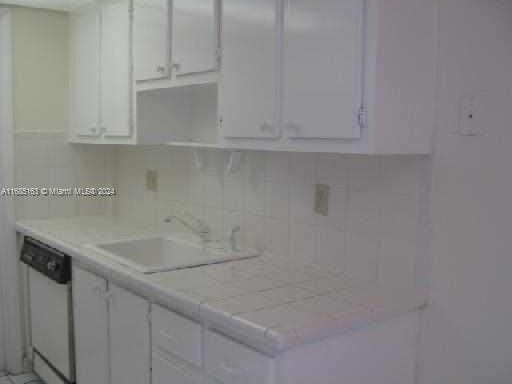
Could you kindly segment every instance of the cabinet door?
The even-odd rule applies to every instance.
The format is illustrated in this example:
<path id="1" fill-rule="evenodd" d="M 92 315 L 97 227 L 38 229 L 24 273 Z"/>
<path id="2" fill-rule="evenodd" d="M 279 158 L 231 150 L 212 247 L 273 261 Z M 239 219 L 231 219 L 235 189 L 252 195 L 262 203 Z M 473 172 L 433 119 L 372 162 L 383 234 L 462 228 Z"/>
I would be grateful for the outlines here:
<path id="1" fill-rule="evenodd" d="M 173 0 L 172 17 L 172 62 L 176 75 L 181 75 L 216 70 L 218 66 L 217 54 L 218 38 L 218 34 L 217 11 L 216 6 L 217 0 Z"/>
<path id="2" fill-rule="evenodd" d="M 288 136 L 299 138 L 341 139 L 360 138 L 360 131 L 358 120 L 358 114 L 362 99 L 363 47 L 362 26 L 364 7 L 364 0 L 285 0 L 284 60 L 283 123 Z"/>
<path id="3" fill-rule="evenodd" d="M 106 281 L 90 273 L 78 268 L 73 268 L 73 298 L 76 363 L 76 378 L 78 384 L 105 384 L 109 382 L 108 350 L 108 311 L 105 296 L 107 285 Z"/>
<path id="4" fill-rule="evenodd" d="M 70 62 L 71 110 L 71 128 L 76 136 L 97 136 L 102 133 L 99 127 L 100 119 L 99 113 L 100 103 L 100 16 L 98 7 L 94 4 L 88 4 L 70 14 L 70 47 L 71 53 Z"/>
<path id="5" fill-rule="evenodd" d="M 131 137 L 131 94 L 132 90 L 130 69 L 131 65 L 131 48 L 130 35 L 131 23 L 130 0 L 103 0 L 101 7 L 101 20 L 102 24 L 101 39 L 101 115 L 102 127 L 105 131 L 104 136 L 109 137 Z"/>
<path id="6" fill-rule="evenodd" d="M 134 76 L 137 81 L 165 78 L 169 76 L 170 48 L 170 42 L 169 23 L 170 19 L 169 0 L 134 0 L 134 40 L 133 44 L 134 50 Z"/>
<path id="7" fill-rule="evenodd" d="M 222 36 L 221 40 L 222 56 L 221 77 L 219 95 L 219 106 L 221 122 L 221 134 L 228 138 L 272 138 L 278 136 L 277 117 L 277 96 L 278 91 L 277 70 L 277 0 L 224 0 L 222 8 Z"/>
<path id="8" fill-rule="evenodd" d="M 123 289 L 111 284 L 109 288 L 110 314 L 110 359 L 111 379 L 110 384 L 149 384 L 150 378 L 150 333 L 148 317 L 149 311 L 149 302 Z"/>

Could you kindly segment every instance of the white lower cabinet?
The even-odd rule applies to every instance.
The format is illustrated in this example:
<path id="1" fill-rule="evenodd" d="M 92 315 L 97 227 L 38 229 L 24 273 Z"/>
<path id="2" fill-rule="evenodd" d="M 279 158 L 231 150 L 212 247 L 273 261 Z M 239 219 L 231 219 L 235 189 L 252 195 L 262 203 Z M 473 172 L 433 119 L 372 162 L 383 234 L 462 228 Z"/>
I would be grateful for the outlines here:
<path id="1" fill-rule="evenodd" d="M 152 326 L 152 346 L 153 352 L 164 354 L 171 354 L 184 361 L 197 367 L 202 367 L 202 330 L 200 324 L 175 313 L 167 310 L 157 305 L 153 305 L 151 312 Z"/>
<path id="2" fill-rule="evenodd" d="M 77 376 L 77 384 L 150 384 L 150 346 L 148 314 L 149 310 L 149 302 L 87 271 L 73 267 L 73 297 Z"/>
<path id="3" fill-rule="evenodd" d="M 73 300 L 76 344 L 77 384 L 300 384 L 323 383 L 366 384 L 409 384 L 414 381 L 416 348 L 419 313 L 415 312 L 383 322 L 374 324 L 358 331 L 337 335 L 283 352 L 278 358 L 272 358 L 219 333 L 204 325 L 154 304 L 89 272 L 73 267 Z"/>
<path id="4" fill-rule="evenodd" d="M 110 341 L 110 384 L 150 384 L 150 369 L 149 362 L 150 344 L 148 314 L 149 310 L 149 302 L 142 298 L 114 285 L 110 285 L 108 295 L 110 315 L 109 337 Z"/>
<path id="5" fill-rule="evenodd" d="M 73 296 L 73 309 L 75 341 L 76 367 L 76 376 L 77 384 L 104 384 L 109 382 L 108 346 L 108 330 L 109 326 L 108 311 L 108 306 L 105 296 L 107 289 L 107 281 L 82 269 L 74 267 L 72 284 Z"/>
<path id="6" fill-rule="evenodd" d="M 204 365 L 206 373 L 226 384 L 273 384 L 274 360 L 248 347 L 242 345 L 217 333 L 208 330 L 205 333 L 204 343 L 205 355 L 205 360 Z"/>

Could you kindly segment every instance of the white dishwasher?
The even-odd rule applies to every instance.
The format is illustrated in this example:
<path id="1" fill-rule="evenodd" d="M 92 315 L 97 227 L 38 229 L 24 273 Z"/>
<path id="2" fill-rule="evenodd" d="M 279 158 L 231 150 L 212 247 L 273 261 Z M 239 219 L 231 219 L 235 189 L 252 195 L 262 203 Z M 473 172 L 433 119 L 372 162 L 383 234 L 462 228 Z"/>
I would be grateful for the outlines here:
<path id="1" fill-rule="evenodd" d="M 33 355 L 34 371 L 48 384 L 71 384 L 75 382 L 74 340 L 73 333 L 71 282 L 71 260 L 69 256 L 36 240 L 26 237 L 23 246 L 20 260 L 29 266 L 28 271 L 31 342 Z"/>

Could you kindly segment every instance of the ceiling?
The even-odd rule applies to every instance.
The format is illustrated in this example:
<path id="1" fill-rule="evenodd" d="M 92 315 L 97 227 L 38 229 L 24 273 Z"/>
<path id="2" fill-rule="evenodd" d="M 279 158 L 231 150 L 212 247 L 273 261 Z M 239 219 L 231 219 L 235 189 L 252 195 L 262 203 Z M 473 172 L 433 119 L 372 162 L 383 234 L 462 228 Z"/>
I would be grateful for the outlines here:
<path id="1" fill-rule="evenodd" d="M 55 10 L 68 11 L 82 4 L 86 3 L 91 0 L 0 0 L 0 5 L 14 5 L 30 7 L 51 9 Z"/>

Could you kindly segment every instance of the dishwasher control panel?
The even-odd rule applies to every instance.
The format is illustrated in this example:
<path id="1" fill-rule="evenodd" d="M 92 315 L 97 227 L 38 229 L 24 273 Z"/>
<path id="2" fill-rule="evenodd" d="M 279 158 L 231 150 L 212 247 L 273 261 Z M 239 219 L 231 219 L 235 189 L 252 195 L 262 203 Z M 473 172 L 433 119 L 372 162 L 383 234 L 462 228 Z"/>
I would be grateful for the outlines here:
<path id="1" fill-rule="evenodd" d="M 67 284 L 71 279 L 71 257 L 47 245 L 29 237 L 25 237 L 21 253 L 20 260 L 31 267 L 59 284 Z"/>

